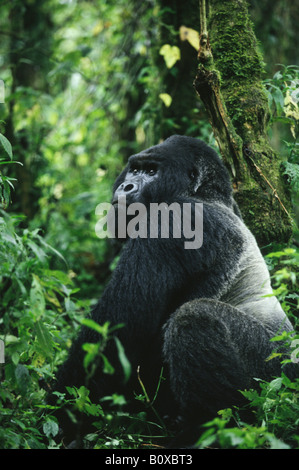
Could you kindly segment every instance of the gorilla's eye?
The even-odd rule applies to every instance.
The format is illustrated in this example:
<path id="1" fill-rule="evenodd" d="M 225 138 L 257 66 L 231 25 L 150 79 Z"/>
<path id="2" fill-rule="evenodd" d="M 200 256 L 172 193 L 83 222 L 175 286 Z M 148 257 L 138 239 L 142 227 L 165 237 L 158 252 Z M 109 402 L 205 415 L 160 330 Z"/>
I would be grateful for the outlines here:
<path id="1" fill-rule="evenodd" d="M 148 174 L 151 176 L 155 175 L 156 171 L 156 170 L 152 168 L 148 170 Z"/>
<path id="2" fill-rule="evenodd" d="M 135 176 L 138 172 L 138 169 L 136 168 L 134 169 L 132 169 L 132 172 Z"/>
<path id="3" fill-rule="evenodd" d="M 196 171 L 194 170 L 192 170 L 189 175 L 191 180 L 194 180 L 195 179 L 197 175 L 196 176 Z"/>

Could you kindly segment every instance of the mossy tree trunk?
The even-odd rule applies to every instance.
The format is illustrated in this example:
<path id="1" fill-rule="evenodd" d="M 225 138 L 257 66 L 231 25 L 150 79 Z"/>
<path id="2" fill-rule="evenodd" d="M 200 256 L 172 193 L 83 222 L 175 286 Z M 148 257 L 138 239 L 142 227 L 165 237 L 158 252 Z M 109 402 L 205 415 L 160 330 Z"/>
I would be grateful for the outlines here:
<path id="1" fill-rule="evenodd" d="M 222 157 L 231 174 L 235 193 L 235 198 L 239 205 L 246 224 L 251 228 L 261 247 L 273 242 L 287 242 L 292 232 L 289 198 L 280 174 L 280 158 L 270 146 L 267 134 L 267 126 L 269 119 L 268 101 L 262 84 L 263 62 L 248 13 L 246 0 L 210 0 L 205 22 L 204 11 L 201 16 L 201 30 L 198 72 L 194 84 L 197 92 L 205 104 Z M 207 3 L 201 0 L 201 7 Z"/>

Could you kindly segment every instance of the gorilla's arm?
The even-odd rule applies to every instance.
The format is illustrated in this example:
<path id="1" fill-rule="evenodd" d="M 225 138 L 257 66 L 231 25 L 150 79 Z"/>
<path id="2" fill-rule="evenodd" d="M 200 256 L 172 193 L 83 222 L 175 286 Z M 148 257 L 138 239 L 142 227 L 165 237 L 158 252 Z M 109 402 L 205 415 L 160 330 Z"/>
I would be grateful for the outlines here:
<path id="1" fill-rule="evenodd" d="M 193 297 L 215 296 L 219 288 L 225 280 L 229 270 L 232 269 L 226 255 L 230 253 L 231 263 L 235 265 L 242 250 L 242 238 L 237 228 L 228 217 L 225 210 L 222 214 L 221 208 L 207 204 L 204 208 L 203 222 L 204 226 L 204 236 L 203 245 L 199 250 L 184 249 L 185 238 L 154 239 L 148 238 L 127 239 L 119 262 L 106 289 L 91 315 L 92 319 L 102 325 L 109 320 L 111 326 L 122 323 L 126 325 L 116 333 L 122 343 L 133 370 L 136 370 L 143 353 L 161 333 L 161 328 L 172 312 L 187 300 Z M 69 354 L 69 358 L 59 371 L 56 390 L 64 391 L 64 385 L 77 386 L 84 384 L 85 371 L 82 364 L 83 356 L 82 345 L 87 342 L 95 343 L 101 340 L 96 332 L 88 328 L 83 327 Z M 104 353 L 117 371 L 109 378 L 99 370 L 91 386 L 96 389 L 96 395 L 103 396 L 111 390 L 113 382 L 113 391 L 117 391 L 119 387 L 121 368 L 118 361 L 114 340 L 110 340 Z M 208 272 L 213 272 L 213 283 L 207 281 L 210 277 Z"/>
<path id="2" fill-rule="evenodd" d="M 115 332 L 123 345 L 127 356 L 134 370 L 138 364 L 139 356 L 155 335 L 160 334 L 161 326 L 167 318 L 174 297 L 178 298 L 182 280 L 191 277 L 186 266 L 194 267 L 192 263 L 194 256 L 187 252 L 178 253 L 177 240 L 168 240 L 161 243 L 157 240 L 139 239 L 129 239 L 124 247 L 120 260 L 101 298 L 91 313 L 91 318 L 101 325 L 108 321 L 111 327 L 120 324 L 126 325 Z M 83 366 L 84 353 L 81 346 L 85 343 L 95 343 L 102 340 L 94 330 L 83 326 L 69 353 L 68 359 L 60 368 L 57 375 L 58 382 L 54 389 L 63 392 L 66 386 L 79 386 L 85 383 L 85 372 Z M 101 365 L 93 382 L 99 396 L 104 396 L 111 388 L 111 383 L 121 372 L 118 362 L 114 341 L 110 339 L 104 352 L 116 371 L 113 377 L 109 377 L 101 372 Z M 168 252 L 173 249 L 178 256 L 173 256 Z M 119 384 L 115 383 L 115 391 L 119 390 Z"/>

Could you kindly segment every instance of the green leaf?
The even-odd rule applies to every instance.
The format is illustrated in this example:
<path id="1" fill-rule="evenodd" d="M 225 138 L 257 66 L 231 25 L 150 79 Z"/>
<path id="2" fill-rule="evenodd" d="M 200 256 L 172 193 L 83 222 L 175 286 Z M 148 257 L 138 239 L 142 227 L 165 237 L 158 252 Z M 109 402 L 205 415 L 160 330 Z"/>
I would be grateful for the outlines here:
<path id="1" fill-rule="evenodd" d="M 279 88 L 275 87 L 272 94 L 277 108 L 278 113 L 281 113 L 283 109 L 284 105 L 284 96 L 282 92 Z"/>
<path id="2" fill-rule="evenodd" d="M 0 132 L 0 141 L 6 153 L 7 153 L 11 160 L 12 160 L 13 155 L 12 152 L 12 147 L 10 143 L 6 137 L 2 134 Z"/>
<path id="3" fill-rule="evenodd" d="M 110 375 L 114 374 L 114 368 L 111 364 L 107 358 L 104 354 L 101 354 L 101 358 L 102 358 L 104 364 L 103 367 L 103 372 Z"/>
<path id="4" fill-rule="evenodd" d="M 12 361 L 15 366 L 17 366 L 19 362 L 20 358 L 20 356 L 18 352 L 14 352 L 13 354 L 12 352 L 11 359 Z"/>
<path id="5" fill-rule="evenodd" d="M 284 442 L 272 435 L 268 435 L 268 440 L 270 444 L 270 449 L 290 449 L 290 446 L 284 443 Z"/>
<path id="6" fill-rule="evenodd" d="M 45 262 L 47 256 L 46 254 L 37 244 L 30 240 L 27 240 L 27 244 L 39 260 L 43 263 Z"/>
<path id="7" fill-rule="evenodd" d="M 43 431 L 48 438 L 54 437 L 58 434 L 59 430 L 59 426 L 58 425 L 55 421 L 51 420 L 47 420 L 43 425 Z"/>
<path id="8" fill-rule="evenodd" d="M 84 357 L 84 362 L 83 360 L 84 368 L 87 369 L 88 368 L 90 364 L 94 362 L 97 357 L 99 353 L 99 347 L 100 347 L 99 343 L 85 343 L 82 345 L 82 349 L 87 353 Z"/>
<path id="9" fill-rule="evenodd" d="M 125 382 L 127 382 L 129 380 L 131 373 L 131 365 L 125 353 L 124 347 L 123 346 L 119 339 L 116 337 L 115 336 L 115 340 L 118 352 L 119 359 L 123 368 L 125 378 Z"/>
<path id="10" fill-rule="evenodd" d="M 84 407 L 85 412 L 92 416 L 104 416 L 104 413 L 100 405 L 95 404 L 91 403 L 86 403 Z"/>
<path id="11" fill-rule="evenodd" d="M 278 378 L 277 378 L 270 382 L 269 387 L 269 389 L 270 391 L 274 390 L 272 391 L 277 391 L 281 388 L 282 384 L 282 378 L 280 377 Z"/>
<path id="12" fill-rule="evenodd" d="M 47 249 L 51 251 L 64 262 L 67 267 L 68 265 L 68 263 L 67 262 L 61 253 L 60 253 L 54 248 L 45 242 L 43 238 L 41 236 L 37 235 L 37 239 L 38 239 L 41 245 L 42 245 Z"/>
<path id="13" fill-rule="evenodd" d="M 78 396 L 77 389 L 74 387 L 70 387 L 66 386 L 66 389 L 68 393 L 72 396 L 76 397 Z"/>
<path id="14" fill-rule="evenodd" d="M 30 293 L 30 301 L 31 307 L 35 317 L 37 319 L 43 315 L 45 310 L 45 300 L 43 290 L 40 284 L 37 276 L 33 275 L 32 288 L 31 286 Z"/>
<path id="15" fill-rule="evenodd" d="M 108 334 L 109 322 L 105 322 L 104 325 L 100 325 L 93 320 L 89 318 L 86 318 L 81 320 L 81 324 L 87 327 L 92 329 L 98 333 L 104 338 L 106 338 Z"/>
<path id="16" fill-rule="evenodd" d="M 52 355 L 53 349 L 52 338 L 46 326 L 40 321 L 39 321 L 35 323 L 35 330 L 37 338 L 39 345 L 46 356 L 48 356 Z"/>
<path id="17" fill-rule="evenodd" d="M 25 393 L 29 385 L 30 379 L 29 373 L 27 368 L 23 365 L 22 364 L 18 364 L 15 370 L 15 377 L 17 381 L 17 383 L 23 394 L 24 393 Z"/>

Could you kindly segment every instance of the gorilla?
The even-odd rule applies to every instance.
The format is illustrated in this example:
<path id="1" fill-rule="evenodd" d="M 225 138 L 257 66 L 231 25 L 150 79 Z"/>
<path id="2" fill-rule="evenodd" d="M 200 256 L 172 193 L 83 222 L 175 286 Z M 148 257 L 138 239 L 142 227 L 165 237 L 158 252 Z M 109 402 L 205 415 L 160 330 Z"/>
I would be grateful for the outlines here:
<path id="1" fill-rule="evenodd" d="M 122 393 L 133 408 L 141 404 L 133 396 L 141 394 L 140 377 L 150 398 L 154 397 L 163 366 L 163 379 L 154 405 L 160 414 L 179 420 L 182 429 L 190 429 L 211 418 L 221 409 L 241 404 L 243 399 L 240 390 L 257 387 L 255 378 L 269 380 L 281 372 L 280 359 L 276 357 L 268 360 L 277 344 L 269 340 L 279 332 L 294 330 L 272 291 L 268 270 L 254 237 L 243 222 L 237 205 L 232 196 L 232 188 L 227 170 L 215 151 L 199 139 L 175 135 L 161 143 L 130 157 L 127 165 L 114 184 L 112 205 L 117 215 L 121 208 L 121 197 L 125 197 L 126 207 L 137 202 L 149 208 L 152 203 L 189 205 L 191 214 L 191 227 L 195 227 L 196 207 L 202 205 L 203 238 L 200 246 L 185 248 L 187 240 L 184 229 L 174 235 L 174 214 L 169 210 L 169 237 L 162 237 L 160 224 L 157 236 L 151 237 L 147 228 L 147 236 L 124 236 L 120 260 L 101 298 L 91 313 L 91 318 L 100 325 L 109 322 L 110 327 L 121 324 L 113 333 L 120 342 L 131 365 L 131 376 L 126 382 L 116 343 L 113 339 L 108 341 L 104 353 L 115 370 L 112 375 L 103 372 L 103 363 L 99 365 L 87 384 L 91 399 L 96 402 L 114 393 Z M 59 369 L 54 389 L 64 393 L 66 387 L 86 385 L 86 372 L 83 366 L 83 344 L 101 342 L 101 336 L 95 331 L 83 325 L 69 352 L 69 357 Z"/>

